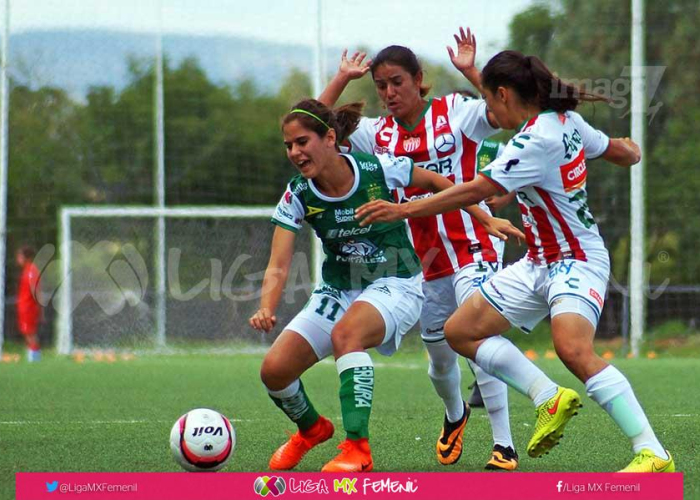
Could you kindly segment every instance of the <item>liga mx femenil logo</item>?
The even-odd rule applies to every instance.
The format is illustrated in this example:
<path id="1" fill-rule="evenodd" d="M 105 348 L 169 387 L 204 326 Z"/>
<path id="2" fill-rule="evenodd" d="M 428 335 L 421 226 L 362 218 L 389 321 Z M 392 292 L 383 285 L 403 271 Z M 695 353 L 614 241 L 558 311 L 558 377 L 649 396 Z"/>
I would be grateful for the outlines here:
<path id="1" fill-rule="evenodd" d="M 286 484 L 283 478 L 278 476 L 263 476 L 256 479 L 254 485 L 254 489 L 255 493 L 265 498 L 269 493 L 274 497 L 282 495 L 286 490 Z"/>

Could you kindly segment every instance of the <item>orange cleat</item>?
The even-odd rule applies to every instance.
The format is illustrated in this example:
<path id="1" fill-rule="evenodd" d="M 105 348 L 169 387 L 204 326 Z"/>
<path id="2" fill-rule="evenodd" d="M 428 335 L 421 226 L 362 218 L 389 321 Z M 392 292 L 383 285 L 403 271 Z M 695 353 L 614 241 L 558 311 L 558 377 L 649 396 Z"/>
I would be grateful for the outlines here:
<path id="1" fill-rule="evenodd" d="M 323 467 L 321 472 L 370 472 L 373 468 L 373 463 L 370 446 L 366 437 L 358 440 L 345 439 L 338 447 L 342 452 Z"/>
<path id="2" fill-rule="evenodd" d="M 308 451 L 331 438 L 334 433 L 334 427 L 331 421 L 320 415 L 314 425 L 305 431 L 299 431 L 290 436 L 290 439 L 277 449 L 269 461 L 269 468 L 273 470 L 289 470 L 298 465 Z"/>

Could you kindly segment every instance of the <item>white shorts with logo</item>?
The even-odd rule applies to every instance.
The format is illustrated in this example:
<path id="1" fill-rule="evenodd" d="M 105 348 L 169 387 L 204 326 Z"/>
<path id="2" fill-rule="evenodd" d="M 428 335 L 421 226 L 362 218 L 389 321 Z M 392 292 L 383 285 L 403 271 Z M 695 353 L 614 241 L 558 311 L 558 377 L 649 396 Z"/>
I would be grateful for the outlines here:
<path id="1" fill-rule="evenodd" d="M 390 356 L 397 350 L 404 336 L 418 320 L 424 299 L 421 287 L 423 277 L 421 273 L 410 278 L 387 277 L 378 279 L 363 290 L 340 290 L 323 283 L 314 290 L 303 310 L 295 316 L 285 328 L 297 332 L 307 340 L 320 360 L 332 354 L 331 334 L 334 327 L 353 302 L 360 301 L 368 302 L 378 310 L 385 323 L 385 335 L 381 345 L 376 348 L 379 353 Z"/>
<path id="2" fill-rule="evenodd" d="M 448 318 L 454 313 L 458 306 L 462 304 L 477 290 L 479 286 L 497 273 L 502 267 L 501 263 L 495 263 L 484 262 L 471 264 L 462 268 L 455 274 L 423 283 L 423 292 L 425 296 L 425 302 L 420 318 L 421 336 L 424 342 L 433 344 L 444 341 L 444 325 Z"/>
<path id="3" fill-rule="evenodd" d="M 536 264 L 525 257 L 512 265 L 507 267 L 479 287 L 480 291 L 487 301 L 514 326 L 528 333 L 547 315 L 555 316 L 564 313 L 577 313 L 588 319 L 596 328 L 603 308 L 609 273 L 609 265 L 594 265 L 588 262 L 569 259 L 564 259 L 548 265 Z"/>

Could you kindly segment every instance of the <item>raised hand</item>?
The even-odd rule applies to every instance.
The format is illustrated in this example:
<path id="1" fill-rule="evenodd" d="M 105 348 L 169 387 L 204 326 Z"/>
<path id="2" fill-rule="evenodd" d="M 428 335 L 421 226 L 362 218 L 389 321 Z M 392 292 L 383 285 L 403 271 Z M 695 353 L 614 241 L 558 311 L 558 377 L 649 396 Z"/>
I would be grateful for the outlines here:
<path id="1" fill-rule="evenodd" d="M 447 46 L 447 51 L 454 66 L 463 73 L 471 70 L 474 68 L 476 52 L 476 41 L 475 37 L 471 32 L 469 27 L 465 33 L 464 28 L 460 27 L 459 34 L 455 34 L 454 37 L 457 44 L 457 52 L 456 54 L 451 46 Z"/>
<path id="2" fill-rule="evenodd" d="M 355 52 L 348 60 L 347 55 L 348 52 L 346 48 L 342 53 L 341 62 L 338 71 L 338 73 L 343 75 L 348 80 L 358 79 L 365 75 L 370 69 L 371 59 L 364 60 L 367 54 L 364 52 Z"/>

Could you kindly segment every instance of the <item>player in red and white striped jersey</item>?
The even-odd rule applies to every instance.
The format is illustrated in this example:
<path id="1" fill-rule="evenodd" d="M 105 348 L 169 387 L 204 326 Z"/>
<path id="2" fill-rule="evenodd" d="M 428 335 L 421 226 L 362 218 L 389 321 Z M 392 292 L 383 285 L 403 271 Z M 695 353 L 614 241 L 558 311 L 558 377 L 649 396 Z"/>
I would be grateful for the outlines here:
<path id="1" fill-rule="evenodd" d="M 493 121 L 488 118 L 485 101 L 466 97 L 458 93 L 428 99 L 421 66 L 413 52 L 406 47 L 390 46 L 379 52 L 370 65 L 362 64 L 363 54 L 356 54 L 348 60 L 344 52 L 338 73 L 319 99 L 327 104 L 333 104 L 350 80 L 361 77 L 370 69 L 378 94 L 391 114 L 384 117 L 362 119 L 356 131 L 349 139 L 351 149 L 371 153 L 388 153 L 412 158 L 415 165 L 438 173 L 458 184 L 474 179 L 477 172 L 477 152 L 480 142 L 499 131 Z M 470 412 L 469 406 L 463 402 L 460 385 L 461 379 L 457 356 L 445 341 L 444 324 L 451 314 L 487 279 L 502 267 L 503 242 L 490 236 L 482 224 L 472 215 L 458 209 L 447 213 L 409 221 L 412 242 L 423 264 L 425 301 L 420 321 L 421 335 L 430 357 L 429 376 L 445 407 L 443 430 L 436 446 L 437 459 L 444 465 L 454 464 L 461 456 L 463 431 Z M 494 448 L 487 468 L 514 470 L 519 462 L 510 431 L 506 385 L 471 363 L 493 430 Z M 458 49 L 456 54 L 449 48 L 452 63 L 468 78 L 479 75 L 474 66 L 475 42 L 471 32 L 461 30 L 455 37 Z M 415 188 L 396 189 L 395 198 L 398 203 L 429 197 L 431 193 Z M 487 205 L 483 202 L 479 208 L 490 214 Z"/>
<path id="2" fill-rule="evenodd" d="M 596 354 L 593 347 L 595 331 L 603 305 L 609 273 L 608 254 L 586 202 L 587 159 L 602 157 L 621 166 L 631 166 L 641 158 L 638 146 L 628 139 L 611 139 L 585 122 L 574 110 L 581 100 L 601 100 L 557 79 L 538 58 L 507 50 L 492 58 L 483 70 L 482 85 L 489 109 L 503 128 L 518 131 L 500 156 L 474 181 L 453 187 L 433 197 L 403 205 L 368 203 L 356 211 L 365 223 L 395 220 L 405 217 L 422 217 L 478 202 L 499 192 L 516 192 L 526 231 L 529 252 L 522 260 L 498 273 L 481 287 L 445 324 L 445 337 L 456 351 L 473 359 L 484 369 L 530 397 L 537 408 L 538 420 L 527 452 L 534 457 L 541 456 L 557 444 L 567 423 L 580 407 L 580 396 L 571 389 L 559 387 L 501 335 L 513 325 L 527 332 L 549 313 L 551 319 L 553 344 L 561 360 L 585 385 L 588 395 L 602 406 L 631 441 L 636 457 L 623 472 L 674 472 L 674 461 L 657 439 L 629 383 L 623 374 Z"/>

